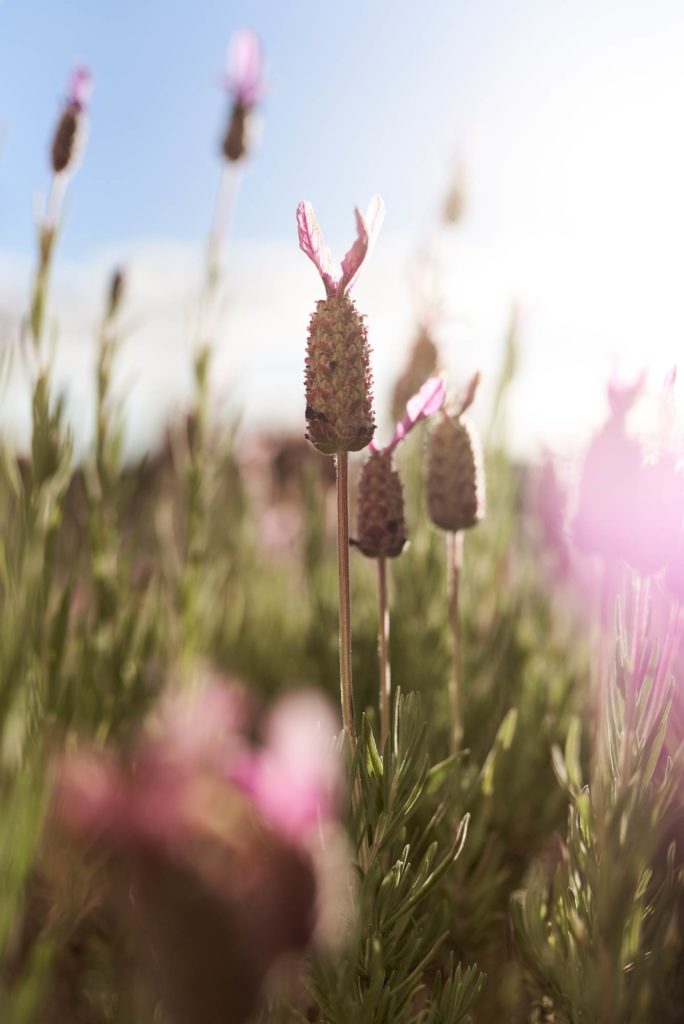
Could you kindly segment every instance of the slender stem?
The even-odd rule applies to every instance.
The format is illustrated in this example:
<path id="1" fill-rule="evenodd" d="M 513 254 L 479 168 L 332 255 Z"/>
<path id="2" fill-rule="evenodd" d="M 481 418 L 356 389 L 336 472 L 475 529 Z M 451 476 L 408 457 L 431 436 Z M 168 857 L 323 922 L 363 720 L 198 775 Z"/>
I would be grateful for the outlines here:
<path id="1" fill-rule="evenodd" d="M 356 742 L 356 735 L 352 683 L 351 638 L 350 586 L 349 571 L 349 526 L 348 503 L 348 452 L 338 452 L 336 457 L 337 471 L 337 516 L 338 522 L 337 539 L 338 561 L 339 603 L 339 641 L 341 705 L 343 725 L 352 743 Z"/>
<path id="2" fill-rule="evenodd" d="M 461 634 L 459 600 L 459 588 L 463 554 L 463 536 L 461 532 L 450 532 L 447 539 L 447 547 L 449 582 L 449 610 L 452 635 L 452 648 L 453 662 L 449 690 L 449 699 L 451 718 L 451 745 L 452 753 L 456 753 L 460 746 L 463 734 L 462 708 Z"/>
<path id="3" fill-rule="evenodd" d="M 378 575 L 379 618 L 378 641 L 380 676 L 379 701 L 381 728 L 381 745 L 383 749 L 390 731 L 391 709 L 391 676 L 389 654 L 389 638 L 390 624 L 387 583 L 387 569 L 385 557 L 377 558 Z"/>

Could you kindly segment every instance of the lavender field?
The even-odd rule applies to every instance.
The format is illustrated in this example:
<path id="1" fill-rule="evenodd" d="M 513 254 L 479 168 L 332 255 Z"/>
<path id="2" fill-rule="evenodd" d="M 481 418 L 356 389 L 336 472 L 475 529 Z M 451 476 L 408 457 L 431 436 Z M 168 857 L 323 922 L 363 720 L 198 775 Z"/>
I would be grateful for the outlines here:
<path id="1" fill-rule="evenodd" d="M 502 263 L 492 260 L 476 172 L 444 133 L 442 179 L 407 161 L 371 195 L 355 195 L 340 165 L 307 190 L 329 127 L 365 181 L 383 161 L 356 143 L 345 112 L 359 102 L 352 82 L 333 112 L 311 82 L 300 131 L 259 179 L 287 75 L 270 56 L 268 31 L 232 27 L 224 67 L 213 77 L 222 119 L 205 145 L 213 160 L 213 191 L 200 190 L 207 229 L 200 245 L 138 247 L 130 261 L 102 243 L 88 266 L 69 227 L 97 186 L 103 219 L 118 217 L 116 176 L 89 181 L 90 137 L 98 132 L 99 69 L 81 60 L 51 85 L 55 118 L 6 133 L 10 169 L 25 139 L 40 135 L 43 159 L 17 213 L 13 186 L 0 185 L 7 240 L 0 222 L 0 512 L 0 1024 L 676 1024 L 684 1020 L 684 442 L 676 318 L 663 328 L 673 255 L 639 227 L 648 219 L 635 196 L 628 235 L 649 261 L 662 259 L 662 294 L 644 335 L 639 303 L 652 294 L 642 271 L 630 318 L 629 278 L 606 269 L 605 296 L 621 280 L 614 355 L 596 341 L 601 305 L 567 310 L 567 331 L 587 323 L 587 338 L 563 341 L 557 275 L 579 292 L 583 272 L 539 254 L 530 290 L 503 287 L 492 267 L 526 265 L 524 247 L 502 237 Z M 264 242 L 259 196 L 287 210 L 288 240 Z M 638 4 L 629 10 L 660 34 L 660 63 L 667 68 L 666 12 Z M 28 255 L 20 248 L 35 181 L 45 180 Z M 660 197 L 648 209 L 674 239 L 678 209 Z M 142 190 L 152 155 L 146 149 L 125 155 Z M 623 247 L 610 217 L 596 228 L 593 263 L 606 255 L 604 229 Z M 427 200 L 392 214 L 391 199 L 404 189 Z M 126 118 L 162 110 L 152 90 Z M 605 3 L 608 33 L 624 43 L 614 5 Z M 294 169 L 307 165 L 300 193 L 285 205 Z M 405 40 L 426 75 L 431 51 Z M 600 144 L 622 157 L 616 128 Z M 171 186 L 156 170 L 160 209 Z M 479 297 L 454 306 L 458 289 Z"/>

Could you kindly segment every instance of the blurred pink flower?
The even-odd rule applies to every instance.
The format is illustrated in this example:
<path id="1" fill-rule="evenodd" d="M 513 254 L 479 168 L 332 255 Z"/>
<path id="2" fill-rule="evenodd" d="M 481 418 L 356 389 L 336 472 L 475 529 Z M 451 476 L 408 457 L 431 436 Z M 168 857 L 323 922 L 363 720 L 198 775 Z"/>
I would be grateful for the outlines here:
<path id="1" fill-rule="evenodd" d="M 625 556 L 628 563 L 640 573 L 646 575 L 657 573 L 662 570 L 675 553 L 684 523 L 684 476 L 674 453 L 665 452 L 655 461 L 643 463 L 639 469 L 635 488 L 629 504 L 624 511 L 627 533 Z"/>
<path id="2" fill-rule="evenodd" d="M 437 413 L 443 408 L 446 396 L 446 391 L 443 379 L 439 377 L 431 377 L 425 382 L 417 393 L 407 402 L 405 414 L 397 424 L 393 435 L 389 443 L 382 451 L 386 454 L 391 453 L 413 428 L 420 421 Z M 369 450 L 374 453 L 380 450 L 372 441 L 369 446 Z"/>
<path id="3" fill-rule="evenodd" d="M 229 43 L 227 59 L 227 70 L 222 79 L 222 84 L 235 100 L 247 108 L 252 107 L 260 101 L 265 91 L 265 83 L 263 73 L 263 57 L 261 44 L 257 35 L 249 27 L 234 31 Z"/>
<path id="4" fill-rule="evenodd" d="M 65 756 L 58 768 L 56 783 L 56 806 L 60 817 L 74 833 L 84 838 L 103 841 L 117 847 L 164 847 L 207 827 L 211 832 L 230 819 L 229 806 L 240 794 L 248 797 L 262 821 L 291 841 L 305 838 L 314 823 L 331 820 L 340 788 L 340 768 L 331 746 L 339 728 L 326 702 L 316 695 L 302 694 L 282 699 L 267 719 L 264 748 L 250 748 L 241 732 L 245 725 L 245 703 L 237 689 L 214 683 L 196 694 L 167 695 L 125 760 L 115 759 L 108 751 L 82 751 Z"/>
<path id="5" fill-rule="evenodd" d="M 628 512 L 636 492 L 642 460 L 642 450 L 638 441 L 627 435 L 625 424 L 626 416 L 640 391 L 644 379 L 642 374 L 633 384 L 620 386 L 614 380 L 608 385 L 609 418 L 590 444 L 582 468 L 578 492 L 577 506 L 571 527 L 572 536 L 577 546 L 586 553 L 596 554 L 611 562 L 625 557 L 629 538 Z"/>
<path id="6" fill-rule="evenodd" d="M 328 298 L 348 292 L 356 279 L 364 261 L 371 250 L 384 218 L 384 206 L 381 196 L 376 193 L 370 201 L 365 217 L 355 208 L 357 234 L 356 239 L 339 266 L 335 265 L 314 214 L 312 203 L 301 201 L 297 208 L 297 223 L 300 249 L 310 258 L 317 268 L 322 279 Z"/>

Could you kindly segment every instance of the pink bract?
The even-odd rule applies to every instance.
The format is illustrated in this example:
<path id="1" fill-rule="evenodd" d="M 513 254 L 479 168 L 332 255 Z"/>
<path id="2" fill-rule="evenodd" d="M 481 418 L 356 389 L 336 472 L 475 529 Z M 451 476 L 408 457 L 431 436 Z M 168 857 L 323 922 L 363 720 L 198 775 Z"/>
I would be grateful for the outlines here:
<path id="1" fill-rule="evenodd" d="M 223 79 L 223 85 L 237 101 L 248 107 L 255 105 L 263 96 L 265 88 L 263 73 L 263 59 L 261 43 L 255 32 L 247 27 L 234 32 L 231 37 L 228 50 L 227 71 Z"/>
<path id="2" fill-rule="evenodd" d="M 67 88 L 67 98 L 68 102 L 82 111 L 86 109 L 92 93 L 93 85 L 93 77 L 89 68 L 85 64 L 80 64 L 75 67 L 71 73 Z"/>
<path id="3" fill-rule="evenodd" d="M 294 842 L 306 842 L 314 827 L 331 821 L 338 800 L 341 782 L 341 766 L 332 746 L 340 727 L 326 701 L 315 695 L 303 693 L 289 697 L 280 702 L 268 720 L 265 732 L 265 745 L 262 749 L 246 752 L 236 760 L 230 776 L 251 798 L 260 816 L 272 827 Z"/>
<path id="4" fill-rule="evenodd" d="M 381 450 L 385 453 L 391 453 L 418 422 L 437 413 L 443 408 L 446 397 L 445 383 L 441 377 L 432 377 L 425 381 L 417 393 L 407 402 L 405 414 L 397 424 L 392 438 L 387 446 Z M 368 448 L 373 452 L 380 450 L 372 441 Z"/>
<path id="5" fill-rule="evenodd" d="M 297 208 L 297 220 L 299 244 L 301 249 L 315 265 L 322 279 L 329 298 L 344 294 L 351 289 L 365 260 L 372 248 L 384 218 L 384 205 L 380 195 L 376 194 L 371 198 L 365 217 L 355 208 L 357 237 L 343 259 L 340 266 L 335 265 L 315 216 L 311 202 L 301 201 Z"/>

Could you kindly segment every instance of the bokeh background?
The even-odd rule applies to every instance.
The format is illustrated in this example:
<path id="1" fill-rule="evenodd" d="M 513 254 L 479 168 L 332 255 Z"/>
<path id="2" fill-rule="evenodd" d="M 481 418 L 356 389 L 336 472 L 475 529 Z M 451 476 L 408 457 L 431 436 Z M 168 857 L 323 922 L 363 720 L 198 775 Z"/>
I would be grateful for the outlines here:
<path id="1" fill-rule="evenodd" d="M 228 102 L 219 85 L 229 33 L 240 25 L 252 25 L 263 39 L 269 84 L 260 139 L 243 177 L 227 255 L 226 300 L 213 387 L 248 424 L 303 423 L 301 371 L 306 321 L 320 282 L 297 248 L 293 213 L 300 198 L 311 198 L 333 250 L 343 252 L 352 237 L 352 208 L 380 190 L 388 215 L 374 258 L 358 287 L 358 300 L 368 314 L 380 400 L 384 400 L 413 333 L 419 302 L 415 268 L 427 252 L 438 276 L 444 309 L 437 328 L 442 350 L 457 381 L 479 367 L 490 380 L 498 362 L 513 300 L 520 302 L 520 366 L 511 401 L 510 440 L 515 451 L 534 455 L 542 445 L 571 449 L 602 414 L 605 379 L 616 367 L 627 374 L 646 364 L 656 386 L 677 359 L 684 336 L 681 271 L 684 230 L 684 144 L 680 121 L 684 89 L 684 9 L 680 2 L 609 0 L 483 0 L 479 2 L 379 0 L 343 4 L 158 0 L 3 0 L 0 11 L 0 337 L 10 345 L 27 302 L 35 239 L 31 193 L 37 203 L 49 184 L 47 149 L 73 61 L 88 61 L 96 79 L 85 160 L 70 194 L 52 297 L 57 339 L 56 374 L 81 444 L 89 434 L 95 329 L 109 270 L 122 261 L 129 271 L 128 331 L 117 384 L 127 397 L 128 450 L 140 451 L 160 436 L 167 413 L 189 400 L 194 317 L 220 164 L 219 148 Z M 16 370 L 2 401 L 1 420 L 20 440 L 28 435 L 29 392 Z M 446 232 L 440 220 L 443 202 L 455 174 L 463 172 L 467 202 L 463 219 Z"/>

